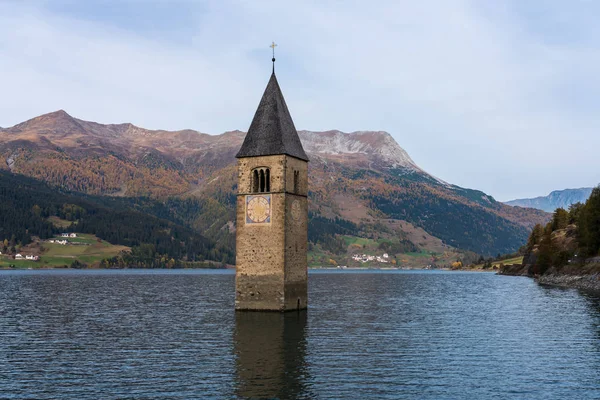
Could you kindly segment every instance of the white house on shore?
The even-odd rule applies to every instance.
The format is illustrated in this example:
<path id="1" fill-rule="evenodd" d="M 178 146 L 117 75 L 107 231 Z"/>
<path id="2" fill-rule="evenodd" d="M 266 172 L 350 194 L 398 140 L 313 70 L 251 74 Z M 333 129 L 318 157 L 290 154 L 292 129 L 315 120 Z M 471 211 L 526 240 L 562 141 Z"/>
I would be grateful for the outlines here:
<path id="1" fill-rule="evenodd" d="M 15 259 L 22 259 L 24 258 L 23 255 L 19 254 L 16 254 L 15 257 Z"/>

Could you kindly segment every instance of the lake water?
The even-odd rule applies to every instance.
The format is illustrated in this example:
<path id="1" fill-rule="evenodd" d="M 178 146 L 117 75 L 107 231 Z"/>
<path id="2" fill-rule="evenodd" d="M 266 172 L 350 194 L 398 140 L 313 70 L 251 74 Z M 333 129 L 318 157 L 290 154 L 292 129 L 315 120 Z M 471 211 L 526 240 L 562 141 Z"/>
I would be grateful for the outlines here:
<path id="1" fill-rule="evenodd" d="M 308 313 L 234 313 L 234 271 L 0 271 L 0 399 L 77 399 L 308 398 L 330 399 L 349 398 L 482 399 L 503 398 L 528 399 L 559 399 L 600 398 L 600 298 L 576 291 L 544 287 L 527 278 L 505 277 L 487 273 L 450 273 L 425 271 L 337 272 L 310 272 Z"/>

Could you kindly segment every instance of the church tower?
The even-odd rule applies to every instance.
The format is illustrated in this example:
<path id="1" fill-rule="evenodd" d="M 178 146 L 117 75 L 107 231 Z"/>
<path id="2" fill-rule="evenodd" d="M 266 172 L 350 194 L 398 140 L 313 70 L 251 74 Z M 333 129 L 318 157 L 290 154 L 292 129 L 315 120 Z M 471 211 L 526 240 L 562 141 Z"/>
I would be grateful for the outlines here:
<path id="1" fill-rule="evenodd" d="M 236 157 L 238 161 L 238 183 L 236 229 L 236 310 L 275 311 L 307 309 L 307 252 L 308 234 L 307 230 L 308 158 L 303 148 L 275 75 L 273 71 L 244 141 Z"/>

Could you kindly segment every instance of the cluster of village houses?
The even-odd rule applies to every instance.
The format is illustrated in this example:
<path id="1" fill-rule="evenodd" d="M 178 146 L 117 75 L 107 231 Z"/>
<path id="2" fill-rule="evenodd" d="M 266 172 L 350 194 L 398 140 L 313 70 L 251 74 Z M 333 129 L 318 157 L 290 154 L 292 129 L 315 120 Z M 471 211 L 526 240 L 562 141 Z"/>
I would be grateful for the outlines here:
<path id="1" fill-rule="evenodd" d="M 17 254 L 13 257 L 17 260 L 23 260 L 23 259 L 35 261 L 39 261 L 39 256 L 35 255 L 24 255 L 19 253 Z M 65 239 L 51 239 L 47 242 L 57 244 L 66 245 L 69 241 Z M 76 238 L 78 234 L 74 233 L 63 233 L 62 232 L 61 237 L 66 238 Z M 0 251 L 0 255 L 2 254 Z"/>
<path id="2" fill-rule="evenodd" d="M 352 255 L 352 259 L 359 262 L 364 263 L 372 261 L 376 261 L 382 263 L 389 263 L 389 256 L 386 252 L 381 256 L 375 256 L 363 254 L 362 255 L 356 254 Z M 345 265 L 338 265 L 337 268 L 340 269 L 345 269 L 348 267 Z"/>
<path id="3" fill-rule="evenodd" d="M 53 243 L 62 245 L 66 245 L 68 242 L 68 240 L 64 239 L 52 239 L 48 240 L 49 243 Z M 60 235 L 62 236 L 60 237 L 67 238 L 76 238 L 78 234 L 74 233 L 64 233 Z"/>
<path id="4" fill-rule="evenodd" d="M 37 261 L 39 260 L 39 256 L 35 255 L 27 255 L 23 256 L 22 254 L 16 254 L 15 257 L 15 259 L 19 260 L 23 259 Z"/>
<path id="5" fill-rule="evenodd" d="M 355 262 L 356 261 L 364 263 L 371 261 L 376 261 L 382 263 L 388 263 L 389 261 L 389 256 L 386 252 L 381 256 L 375 256 L 363 254 L 362 255 L 356 254 L 353 255 L 352 258 Z"/>

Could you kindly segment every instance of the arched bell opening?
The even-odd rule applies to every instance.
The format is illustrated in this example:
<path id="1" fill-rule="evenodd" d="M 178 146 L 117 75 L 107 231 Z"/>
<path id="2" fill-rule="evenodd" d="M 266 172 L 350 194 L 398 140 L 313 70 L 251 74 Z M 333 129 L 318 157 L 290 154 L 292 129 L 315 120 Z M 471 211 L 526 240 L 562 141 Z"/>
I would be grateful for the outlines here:
<path id="1" fill-rule="evenodd" d="M 293 181 L 294 193 L 299 193 L 299 171 L 294 171 L 294 177 Z"/>
<path id="2" fill-rule="evenodd" d="M 254 170 L 252 176 L 253 176 L 252 181 L 252 191 L 253 193 L 257 193 L 259 190 L 259 175 L 258 170 Z"/>
<path id="3" fill-rule="evenodd" d="M 253 170 L 252 177 L 252 193 L 263 193 L 271 191 L 270 176 L 270 169 L 265 167 L 261 167 Z"/>

